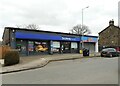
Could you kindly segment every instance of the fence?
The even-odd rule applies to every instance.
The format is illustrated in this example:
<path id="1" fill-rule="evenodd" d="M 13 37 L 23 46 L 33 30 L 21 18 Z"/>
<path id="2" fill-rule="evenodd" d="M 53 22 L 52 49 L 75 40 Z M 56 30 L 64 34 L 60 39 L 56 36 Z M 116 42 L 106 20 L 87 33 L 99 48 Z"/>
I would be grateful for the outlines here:
<path id="1" fill-rule="evenodd" d="M 11 48 L 8 46 L 0 46 L 0 59 L 3 59 L 5 55 L 7 52 L 8 50 L 9 52 Z"/>

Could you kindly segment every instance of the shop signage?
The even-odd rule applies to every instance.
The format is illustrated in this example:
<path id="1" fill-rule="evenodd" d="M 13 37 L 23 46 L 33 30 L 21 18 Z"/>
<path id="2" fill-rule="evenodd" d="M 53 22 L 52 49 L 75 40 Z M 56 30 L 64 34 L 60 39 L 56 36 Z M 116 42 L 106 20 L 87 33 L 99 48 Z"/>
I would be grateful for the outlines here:
<path id="1" fill-rule="evenodd" d="M 68 41 L 77 40 L 74 38 L 66 37 L 62 37 L 62 40 L 70 40 Z"/>
<path id="2" fill-rule="evenodd" d="M 71 40 L 71 38 L 66 37 L 62 37 L 62 40 Z"/>
<path id="3" fill-rule="evenodd" d="M 97 38 L 91 37 L 82 37 L 82 41 L 85 42 L 97 42 Z"/>
<path id="4" fill-rule="evenodd" d="M 74 36 L 70 37 L 72 36 L 67 36 L 57 35 L 44 33 L 40 34 L 36 33 L 32 33 L 31 31 L 31 33 L 23 32 L 16 32 L 15 35 L 16 38 L 25 39 L 30 39 L 35 40 L 33 39 L 42 40 L 61 40 L 72 41 L 76 42 L 74 41 L 81 41 L 82 40 L 84 42 L 97 42 L 98 37 L 89 37 L 85 36 L 83 37 L 82 35 L 81 39 L 78 35 L 78 37 Z"/>
<path id="5" fill-rule="evenodd" d="M 66 36 L 68 37 L 64 36 L 57 35 L 51 34 L 37 34 L 33 33 L 21 32 L 16 32 L 15 34 L 16 38 L 25 39 L 32 39 L 45 40 L 61 40 L 74 41 L 80 41 L 80 37 L 70 37 Z"/>

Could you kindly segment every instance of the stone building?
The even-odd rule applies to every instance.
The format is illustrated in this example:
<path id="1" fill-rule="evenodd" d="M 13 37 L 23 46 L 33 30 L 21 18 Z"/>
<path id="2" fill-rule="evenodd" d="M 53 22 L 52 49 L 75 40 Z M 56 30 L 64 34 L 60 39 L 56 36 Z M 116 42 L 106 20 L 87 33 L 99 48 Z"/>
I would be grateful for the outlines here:
<path id="1" fill-rule="evenodd" d="M 120 50 L 120 28 L 119 27 L 114 25 L 114 20 L 110 20 L 109 22 L 109 26 L 105 28 L 105 29 L 100 32 L 99 33 L 99 38 L 98 42 L 99 50 L 100 51 L 104 48 L 109 47 L 117 49 L 119 52 Z"/>

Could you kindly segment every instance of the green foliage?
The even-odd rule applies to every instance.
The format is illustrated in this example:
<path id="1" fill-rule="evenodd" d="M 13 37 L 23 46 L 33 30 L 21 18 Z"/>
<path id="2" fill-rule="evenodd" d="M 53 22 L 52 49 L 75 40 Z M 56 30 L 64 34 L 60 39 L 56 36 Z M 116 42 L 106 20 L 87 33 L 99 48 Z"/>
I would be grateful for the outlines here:
<path id="1" fill-rule="evenodd" d="M 18 51 L 11 50 L 13 51 L 9 51 L 5 54 L 4 59 L 4 66 L 8 66 L 16 64 L 18 64 L 20 60 Z"/>

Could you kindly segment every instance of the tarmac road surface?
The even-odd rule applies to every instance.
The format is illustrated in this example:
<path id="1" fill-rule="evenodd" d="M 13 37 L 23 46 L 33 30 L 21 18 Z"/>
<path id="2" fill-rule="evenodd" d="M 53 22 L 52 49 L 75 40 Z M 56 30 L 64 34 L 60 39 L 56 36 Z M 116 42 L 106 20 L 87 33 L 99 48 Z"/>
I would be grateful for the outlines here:
<path id="1" fill-rule="evenodd" d="M 73 60 L 61 61 L 52 62 L 50 63 L 46 66 L 42 68 L 30 70 L 19 72 L 12 73 L 8 74 L 3 74 L 2 79 L 2 83 L 5 84 L 118 84 L 118 57 L 110 58 L 106 58 L 97 57 L 93 58 L 86 58 Z"/>

